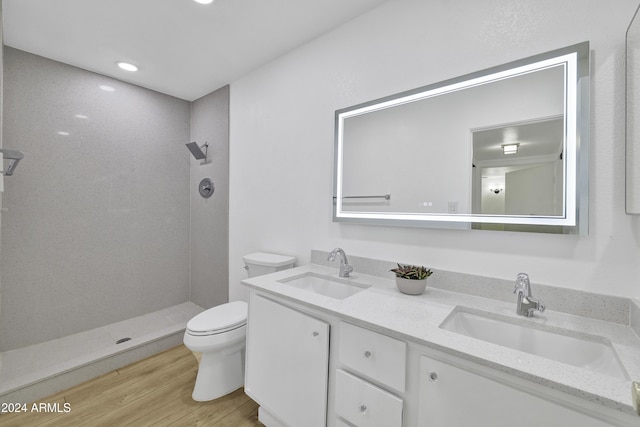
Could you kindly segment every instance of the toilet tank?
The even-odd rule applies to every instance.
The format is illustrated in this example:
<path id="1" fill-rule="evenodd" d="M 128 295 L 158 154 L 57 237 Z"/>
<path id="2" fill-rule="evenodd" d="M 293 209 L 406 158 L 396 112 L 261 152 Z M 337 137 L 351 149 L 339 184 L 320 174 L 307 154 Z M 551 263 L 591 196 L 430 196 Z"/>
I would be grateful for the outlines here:
<path id="1" fill-rule="evenodd" d="M 249 278 L 271 273 L 282 270 L 292 268 L 295 261 L 295 257 L 266 253 L 252 253 L 254 254 L 245 255 L 243 259 Z"/>

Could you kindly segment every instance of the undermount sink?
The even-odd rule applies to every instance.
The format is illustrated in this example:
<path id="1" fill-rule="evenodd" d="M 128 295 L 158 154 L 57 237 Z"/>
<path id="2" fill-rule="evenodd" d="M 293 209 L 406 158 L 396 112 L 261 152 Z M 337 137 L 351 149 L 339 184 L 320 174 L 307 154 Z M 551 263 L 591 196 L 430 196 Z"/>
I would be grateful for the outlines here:
<path id="1" fill-rule="evenodd" d="M 354 278 L 342 278 L 323 275 L 311 272 L 307 272 L 302 275 L 279 280 L 279 282 L 318 294 L 338 299 L 343 299 L 353 295 L 369 287 L 368 285 L 362 284 L 354 281 Z"/>
<path id="2" fill-rule="evenodd" d="M 556 328 L 552 330 L 544 329 L 533 323 L 527 324 L 528 320 L 514 319 L 504 316 L 481 312 L 463 307 L 458 307 L 441 323 L 440 328 L 488 342 L 586 369 L 602 374 L 622 379 L 628 380 L 629 378 L 609 340 L 603 337 L 574 332 L 566 329 Z"/>

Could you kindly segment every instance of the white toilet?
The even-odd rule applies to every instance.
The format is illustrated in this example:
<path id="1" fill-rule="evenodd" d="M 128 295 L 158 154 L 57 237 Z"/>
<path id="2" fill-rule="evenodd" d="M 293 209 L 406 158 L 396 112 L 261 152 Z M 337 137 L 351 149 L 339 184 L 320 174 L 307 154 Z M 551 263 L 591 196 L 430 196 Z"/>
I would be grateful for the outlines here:
<path id="1" fill-rule="evenodd" d="M 186 347 L 193 351 L 202 353 L 192 398 L 197 401 L 209 401 L 225 395 L 243 386 L 244 380 L 244 358 L 246 338 L 247 304 L 241 300 L 220 305 L 204 311 L 193 318 L 188 322 L 183 341 Z M 263 253 L 254 253 L 243 257 L 249 278 L 285 269 L 292 268 L 295 261 L 294 257 Z"/>

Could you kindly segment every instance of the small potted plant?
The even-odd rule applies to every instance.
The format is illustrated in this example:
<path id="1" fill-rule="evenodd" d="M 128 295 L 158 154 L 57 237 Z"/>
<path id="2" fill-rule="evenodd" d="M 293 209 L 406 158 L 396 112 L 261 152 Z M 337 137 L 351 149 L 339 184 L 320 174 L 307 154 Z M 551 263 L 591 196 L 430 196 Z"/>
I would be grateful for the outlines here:
<path id="1" fill-rule="evenodd" d="M 403 293 L 413 295 L 419 295 L 423 293 L 426 287 L 427 278 L 434 273 L 423 266 L 408 265 L 404 265 L 397 263 L 398 267 L 390 270 L 396 274 L 396 284 L 399 290 Z"/>

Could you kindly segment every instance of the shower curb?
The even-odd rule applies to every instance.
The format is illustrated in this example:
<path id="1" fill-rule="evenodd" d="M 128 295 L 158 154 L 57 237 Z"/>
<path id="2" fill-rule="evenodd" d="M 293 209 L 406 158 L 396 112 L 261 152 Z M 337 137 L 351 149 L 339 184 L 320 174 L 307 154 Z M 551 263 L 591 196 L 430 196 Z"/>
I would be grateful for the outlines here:
<path id="1" fill-rule="evenodd" d="M 31 403 L 83 382 L 182 344 L 184 328 L 176 330 L 171 327 L 172 331 L 161 336 L 150 334 L 113 347 L 109 354 L 104 354 L 93 359 L 50 375 L 27 384 L 16 386 L 0 392 L 0 404 L 9 403 Z"/>

